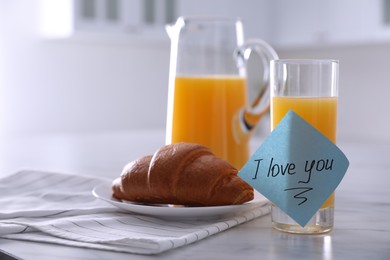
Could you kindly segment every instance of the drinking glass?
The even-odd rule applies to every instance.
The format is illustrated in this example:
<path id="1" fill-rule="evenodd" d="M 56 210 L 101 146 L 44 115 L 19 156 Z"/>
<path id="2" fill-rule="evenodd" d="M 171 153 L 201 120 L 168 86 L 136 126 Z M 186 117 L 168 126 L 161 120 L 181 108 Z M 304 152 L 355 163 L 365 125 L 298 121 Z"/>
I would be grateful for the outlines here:
<path id="1" fill-rule="evenodd" d="M 282 59 L 280 60 L 272 60 L 270 65 L 271 105 L 271 130 L 273 130 L 289 110 L 292 110 L 333 142 L 336 143 L 337 110 L 338 98 L 338 85 L 339 63 L 335 60 L 310 60 L 288 59 Z M 278 230 L 293 233 L 303 233 L 307 234 L 320 233 L 324 233 L 332 230 L 334 221 L 334 192 L 332 194 L 304 227 L 302 227 L 280 209 L 273 204 L 271 214 L 273 227 Z"/>

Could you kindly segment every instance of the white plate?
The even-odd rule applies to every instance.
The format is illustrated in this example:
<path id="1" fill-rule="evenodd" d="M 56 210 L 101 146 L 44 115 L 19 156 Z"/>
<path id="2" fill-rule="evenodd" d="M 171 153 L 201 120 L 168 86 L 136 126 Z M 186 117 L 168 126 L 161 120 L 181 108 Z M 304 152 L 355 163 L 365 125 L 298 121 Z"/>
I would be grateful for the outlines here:
<path id="1" fill-rule="evenodd" d="M 217 206 L 197 207 L 190 207 L 162 204 L 152 204 L 154 205 L 134 203 L 127 201 L 120 201 L 112 197 L 111 184 L 102 184 L 95 187 L 92 192 L 95 197 L 103 200 L 121 209 L 131 212 L 146 215 L 148 215 L 165 218 L 190 218 L 195 219 L 204 218 L 216 218 L 235 215 L 253 208 L 262 206 L 268 203 L 267 199 L 255 190 L 255 195 L 253 200 L 240 205 Z"/>

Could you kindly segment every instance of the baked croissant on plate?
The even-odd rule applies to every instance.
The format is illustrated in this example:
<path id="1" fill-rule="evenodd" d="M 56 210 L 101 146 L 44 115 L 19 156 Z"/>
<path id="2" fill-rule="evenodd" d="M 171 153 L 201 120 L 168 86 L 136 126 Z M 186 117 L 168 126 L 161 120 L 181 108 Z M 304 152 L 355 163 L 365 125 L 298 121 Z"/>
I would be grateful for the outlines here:
<path id="1" fill-rule="evenodd" d="M 226 161 L 219 158 L 214 155 L 209 148 L 201 145 L 189 143 L 179 143 L 164 146 L 156 151 L 154 155 L 145 156 L 131 162 L 124 167 L 121 177 L 114 180 L 112 185 L 113 197 L 120 200 L 126 200 L 134 202 L 152 204 L 174 204 L 192 206 L 215 206 L 241 204 L 253 199 L 254 195 L 252 187 L 244 181 L 237 175 L 238 171 L 230 164 Z"/>

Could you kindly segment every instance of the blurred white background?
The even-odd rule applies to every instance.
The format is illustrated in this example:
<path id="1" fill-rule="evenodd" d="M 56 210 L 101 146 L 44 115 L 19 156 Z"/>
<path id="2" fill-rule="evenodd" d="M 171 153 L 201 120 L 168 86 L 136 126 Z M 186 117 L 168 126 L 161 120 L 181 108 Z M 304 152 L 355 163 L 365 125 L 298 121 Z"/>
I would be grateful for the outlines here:
<path id="1" fill-rule="evenodd" d="M 269 42 L 277 51 L 281 58 L 330 58 L 340 60 L 340 83 L 339 138 L 364 139 L 375 141 L 390 142 L 389 98 L 390 92 L 390 10 L 387 0 L 345 0 L 341 1 L 301 0 L 292 1 L 274 0 L 247 0 L 243 1 L 225 0 L 199 0 L 195 1 L 175 0 L 111 0 L 119 11 L 111 10 L 106 21 L 88 19 L 94 16 L 91 6 L 105 6 L 105 0 L 0 0 L 0 132 L 4 135 L 44 135 L 49 134 L 121 132 L 148 129 L 164 129 L 165 125 L 170 42 L 164 31 L 164 23 L 182 15 L 219 15 L 243 18 L 247 38 L 261 38 Z M 264 120 L 260 128 L 267 133 L 268 123 Z"/>

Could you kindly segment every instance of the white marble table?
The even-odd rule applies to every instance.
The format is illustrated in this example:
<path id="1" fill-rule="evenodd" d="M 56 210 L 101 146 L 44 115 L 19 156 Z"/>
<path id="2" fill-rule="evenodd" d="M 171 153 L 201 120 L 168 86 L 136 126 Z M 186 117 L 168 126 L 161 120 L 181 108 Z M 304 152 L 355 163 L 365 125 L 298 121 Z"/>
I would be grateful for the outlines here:
<path id="1" fill-rule="evenodd" d="M 270 217 L 266 216 L 215 235 L 191 245 L 176 249 L 154 256 L 136 255 L 31 242 L 0 239 L 0 250 L 21 259 L 43 260 L 52 259 L 197 259 L 272 259 L 390 259 L 390 145 L 357 140 L 346 140 L 339 138 L 339 146 L 346 154 L 350 161 L 350 167 L 336 194 L 335 228 L 333 232 L 323 235 L 291 235 L 271 230 Z M 116 177 L 125 163 L 141 154 L 149 153 L 164 143 L 163 131 L 142 131 L 136 133 L 96 134 L 91 135 L 34 137 L 3 140 L 0 150 L 0 177 L 20 169 L 35 169 L 66 172 L 74 174 L 80 173 L 111 178 Z M 1 252 L 0 259 L 12 259 Z M 261 139 L 253 144 L 258 145 Z"/>

